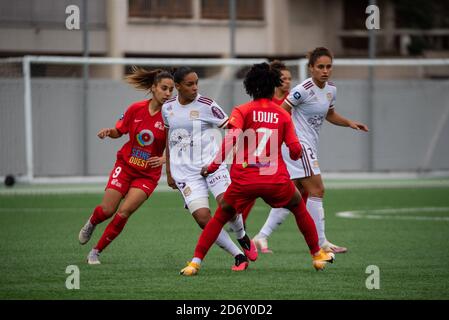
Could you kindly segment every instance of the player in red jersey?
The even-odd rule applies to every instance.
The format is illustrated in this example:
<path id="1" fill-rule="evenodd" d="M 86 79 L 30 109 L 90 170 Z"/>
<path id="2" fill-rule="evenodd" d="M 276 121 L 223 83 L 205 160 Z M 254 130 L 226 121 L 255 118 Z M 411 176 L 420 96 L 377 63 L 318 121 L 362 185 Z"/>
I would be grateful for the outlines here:
<path id="1" fill-rule="evenodd" d="M 275 229 L 284 221 L 288 214 L 278 214 L 279 210 L 283 213 L 282 209 L 273 209 L 270 213 L 266 221 L 260 231 L 253 239 L 254 242 L 259 252 L 264 253 L 273 253 L 273 251 L 268 248 L 268 238 Z M 282 81 L 281 85 L 276 87 L 272 101 L 278 105 L 281 106 L 288 95 L 290 91 L 292 78 L 291 73 L 285 64 L 279 60 L 275 60 L 270 63 L 270 67 L 280 71 Z M 308 194 L 301 184 L 295 184 L 300 192 L 304 202 L 307 203 Z M 244 215 L 244 221 L 247 219 Z"/>
<path id="2" fill-rule="evenodd" d="M 281 83 L 279 86 L 275 87 L 275 91 L 272 100 L 274 103 L 280 106 L 288 95 L 290 89 L 292 77 L 290 72 L 284 63 L 278 60 L 275 60 L 270 63 L 270 67 L 279 70 L 281 75 Z M 259 239 L 258 240 L 257 235 L 253 240 L 257 247 L 257 249 L 263 253 L 271 253 L 267 246 L 261 246 Z M 248 206 L 242 213 L 243 220 L 245 224 L 248 215 L 254 204 L 254 203 Z M 304 197 L 303 193 L 300 194 Z"/>
<path id="3" fill-rule="evenodd" d="M 99 255 L 122 231 L 128 219 L 147 199 L 152 193 L 156 187 L 161 174 L 162 165 L 165 161 L 163 154 L 166 143 L 166 135 L 161 110 L 162 104 L 170 98 L 174 88 L 173 76 L 169 73 L 160 69 L 149 71 L 142 69 L 134 68 L 133 72 L 126 80 L 137 88 L 151 92 L 151 99 L 133 103 L 119 120 L 114 128 L 101 129 L 97 135 L 101 139 L 108 137 L 115 139 L 129 133 L 129 140 L 117 153 L 116 163 L 110 175 L 101 204 L 95 208 L 92 214 L 79 233 L 80 244 L 84 245 L 89 241 L 96 226 L 116 213 L 113 219 L 108 225 L 99 241 L 89 254 L 87 260 L 89 264 L 100 264 Z"/>
<path id="4" fill-rule="evenodd" d="M 255 100 L 235 108 L 231 115 L 228 126 L 230 130 L 223 141 L 222 148 L 212 163 L 202 169 L 201 173 L 204 177 L 214 172 L 233 149 L 238 140 L 236 156 L 234 155 L 230 174 L 232 182 L 226 191 L 218 209 L 203 231 L 198 241 L 192 261 L 181 271 L 181 275 L 190 276 L 198 274 L 201 263 L 222 228 L 236 213 L 260 196 L 270 206 L 288 208 L 294 214 L 298 227 L 303 234 L 313 258 L 313 265 L 316 270 L 322 270 L 328 262 L 333 262 L 335 256 L 331 253 L 327 253 L 320 249 L 315 225 L 307 210 L 299 192 L 291 181 L 281 154 L 281 146 L 284 142 L 289 149 L 291 158 L 297 159 L 301 157 L 302 150 L 289 114 L 271 101 L 275 87 L 280 85 L 280 74 L 278 70 L 272 68 L 266 63 L 261 63 L 253 66 L 245 77 L 244 83 L 246 91 Z"/>

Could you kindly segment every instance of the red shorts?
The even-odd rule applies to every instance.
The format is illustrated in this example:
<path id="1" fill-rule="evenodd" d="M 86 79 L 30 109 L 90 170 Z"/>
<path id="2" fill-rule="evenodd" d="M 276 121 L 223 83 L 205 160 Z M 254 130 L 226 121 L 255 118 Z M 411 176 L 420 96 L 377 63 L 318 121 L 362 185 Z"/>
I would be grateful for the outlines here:
<path id="1" fill-rule="evenodd" d="M 232 182 L 224 194 L 224 200 L 238 212 L 241 212 L 249 205 L 259 197 L 263 199 L 267 204 L 274 208 L 278 208 L 286 206 L 291 200 L 296 191 L 296 187 L 290 179 L 287 183 L 281 184 L 266 184 L 244 185 L 240 185 Z"/>
<path id="2" fill-rule="evenodd" d="M 144 176 L 140 173 L 131 168 L 126 164 L 119 160 L 115 164 L 114 169 L 111 171 L 107 185 L 105 189 L 113 189 L 118 191 L 124 196 L 127 194 L 130 188 L 136 188 L 140 189 L 146 193 L 147 197 L 149 197 L 157 186 L 157 182 L 150 178 Z"/>

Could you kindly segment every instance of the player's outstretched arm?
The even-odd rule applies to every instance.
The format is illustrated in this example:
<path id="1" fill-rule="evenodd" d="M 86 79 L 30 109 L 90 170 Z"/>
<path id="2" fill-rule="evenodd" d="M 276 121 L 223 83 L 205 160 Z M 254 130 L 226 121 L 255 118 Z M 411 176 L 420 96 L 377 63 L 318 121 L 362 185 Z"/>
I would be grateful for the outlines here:
<path id="1" fill-rule="evenodd" d="M 200 173 L 203 177 L 207 177 L 210 174 L 216 171 L 226 158 L 231 150 L 234 150 L 234 146 L 238 140 L 238 138 L 243 130 L 234 128 L 229 130 L 222 142 L 221 147 L 213 161 L 209 165 L 202 168 Z"/>
<path id="2" fill-rule="evenodd" d="M 354 121 L 346 118 L 337 113 L 334 109 L 330 109 L 327 114 L 326 119 L 326 120 L 335 125 L 346 127 L 349 127 L 356 130 L 361 130 L 367 132 L 369 131 L 368 127 L 364 124 L 360 122 Z"/>
<path id="3" fill-rule="evenodd" d="M 287 122 L 286 120 L 285 124 L 283 141 L 285 143 L 289 150 L 289 154 L 291 159 L 293 160 L 297 160 L 302 157 L 302 148 L 298 138 L 295 132 L 294 125 L 290 117 L 289 117 Z"/>
<path id="4" fill-rule="evenodd" d="M 109 137 L 113 139 L 115 139 L 120 137 L 123 135 L 115 128 L 102 128 L 97 134 L 97 135 L 100 139 L 104 139 L 105 137 Z"/>

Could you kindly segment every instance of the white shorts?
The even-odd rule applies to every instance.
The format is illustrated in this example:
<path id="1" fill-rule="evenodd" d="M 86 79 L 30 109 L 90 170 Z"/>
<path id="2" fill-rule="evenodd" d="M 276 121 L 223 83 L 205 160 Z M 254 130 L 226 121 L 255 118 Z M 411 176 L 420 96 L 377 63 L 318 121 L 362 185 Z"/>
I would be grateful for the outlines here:
<path id="1" fill-rule="evenodd" d="M 220 168 L 214 173 L 205 178 L 198 175 L 198 179 L 186 181 L 177 181 L 176 183 L 178 187 L 184 198 L 187 207 L 191 201 L 201 198 L 208 198 L 209 194 L 209 190 L 213 194 L 214 198 L 226 191 L 231 182 L 231 181 L 229 172 L 226 167 Z"/>
<path id="2" fill-rule="evenodd" d="M 312 176 L 321 174 L 318 161 L 318 155 L 316 151 L 305 143 L 301 143 L 303 151 L 302 159 L 296 160 L 292 160 L 289 155 L 289 151 L 288 147 L 284 144 L 282 146 L 282 153 L 284 161 L 287 165 L 287 169 L 290 175 L 290 179 L 298 179 Z"/>

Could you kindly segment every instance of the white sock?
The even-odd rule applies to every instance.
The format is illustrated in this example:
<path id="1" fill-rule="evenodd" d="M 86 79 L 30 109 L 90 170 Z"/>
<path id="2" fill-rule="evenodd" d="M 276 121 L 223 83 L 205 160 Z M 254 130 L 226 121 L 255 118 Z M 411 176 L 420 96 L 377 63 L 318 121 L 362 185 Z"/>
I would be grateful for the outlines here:
<path id="1" fill-rule="evenodd" d="M 196 264 L 200 265 L 202 261 L 202 259 L 195 257 L 194 257 L 191 262 L 198 263 Z"/>
<path id="2" fill-rule="evenodd" d="M 242 239 L 245 235 L 246 233 L 244 228 L 243 219 L 241 214 L 238 214 L 236 219 L 233 221 L 229 221 L 228 223 L 231 228 L 233 232 L 235 232 L 237 239 Z"/>
<path id="3" fill-rule="evenodd" d="M 312 197 L 307 198 L 307 202 L 306 206 L 315 223 L 318 235 L 319 241 L 319 245 L 321 246 L 326 240 L 325 231 L 324 210 L 322 200 L 322 198 Z"/>
<path id="4" fill-rule="evenodd" d="M 291 212 L 287 209 L 283 208 L 272 208 L 266 221 L 264 225 L 257 236 L 263 238 L 267 238 L 276 230 L 279 225 L 281 225 L 286 218 L 290 213 Z"/>
<path id="5" fill-rule="evenodd" d="M 231 239 L 228 233 L 223 229 L 222 229 L 215 243 L 224 250 L 230 253 L 234 257 L 239 254 L 243 254 L 243 253 L 236 245 Z"/>

